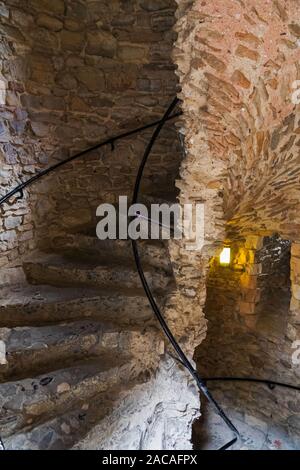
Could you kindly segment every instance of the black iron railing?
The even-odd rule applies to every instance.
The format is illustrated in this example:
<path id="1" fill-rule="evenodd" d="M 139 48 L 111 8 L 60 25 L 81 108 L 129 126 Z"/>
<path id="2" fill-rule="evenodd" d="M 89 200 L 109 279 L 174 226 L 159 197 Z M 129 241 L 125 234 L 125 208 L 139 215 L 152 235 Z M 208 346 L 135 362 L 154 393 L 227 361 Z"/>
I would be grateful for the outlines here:
<path id="1" fill-rule="evenodd" d="M 153 311 L 160 324 L 163 331 L 176 353 L 175 359 L 181 363 L 189 372 L 195 381 L 199 389 L 213 406 L 215 410 L 232 432 L 234 436 L 232 440 L 221 447 L 219 450 L 225 450 L 233 446 L 240 437 L 239 432 L 209 391 L 207 387 L 206 383 L 210 381 L 225 380 L 257 382 L 261 382 L 273 386 L 278 386 L 291 388 L 296 390 L 300 390 L 300 388 L 292 385 L 265 380 L 249 378 L 221 377 L 205 378 L 201 378 L 199 374 L 185 354 L 173 335 L 154 298 L 144 273 L 139 253 L 137 241 L 132 240 L 133 253 L 137 269 L 144 289 Z M 137 175 L 133 194 L 132 203 L 134 204 L 138 202 L 140 187 L 145 166 L 151 153 L 154 144 L 166 122 L 178 117 L 183 113 L 179 112 L 173 113 L 179 101 L 176 97 L 169 107 L 162 119 L 107 139 L 95 145 L 53 165 L 46 169 L 39 172 L 29 179 L 15 187 L 0 199 L 0 206 L 18 193 L 23 198 L 23 190 L 28 186 L 61 167 L 76 159 L 80 158 L 95 150 L 107 145 L 110 145 L 113 151 L 115 142 L 154 127 L 156 127 L 143 156 Z M 0 437 L 0 448 L 5 449 L 3 442 Z"/>

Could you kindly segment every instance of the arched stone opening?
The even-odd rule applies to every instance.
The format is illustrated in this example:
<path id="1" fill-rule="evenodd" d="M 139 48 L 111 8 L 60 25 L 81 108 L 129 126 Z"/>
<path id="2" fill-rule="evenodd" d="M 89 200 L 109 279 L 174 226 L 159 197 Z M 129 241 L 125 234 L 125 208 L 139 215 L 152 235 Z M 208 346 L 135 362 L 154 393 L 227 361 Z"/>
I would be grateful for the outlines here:
<path id="1" fill-rule="evenodd" d="M 292 293 L 295 276 L 293 265 L 298 262 L 291 253 L 291 243 L 277 236 L 267 237 L 253 237 L 231 244 L 232 258 L 228 266 L 221 265 L 218 257 L 212 258 L 208 277 L 206 305 L 204 311 L 209 324 L 206 338 L 196 351 L 195 358 L 201 375 L 205 377 L 240 377 L 272 380 L 297 385 L 299 378 L 299 366 L 295 361 L 295 340 L 298 334 L 297 322 L 290 307 L 294 302 Z M 267 385 L 248 382 L 209 382 L 210 389 L 232 418 L 242 434 L 244 447 L 251 449 L 297 449 L 299 445 L 299 397 L 296 391 L 276 387 L 271 390 Z M 195 445 L 200 448 L 215 447 L 222 444 L 222 435 L 228 433 L 220 421 L 214 417 L 209 406 L 203 402 L 202 411 L 203 415 L 195 426 Z"/>

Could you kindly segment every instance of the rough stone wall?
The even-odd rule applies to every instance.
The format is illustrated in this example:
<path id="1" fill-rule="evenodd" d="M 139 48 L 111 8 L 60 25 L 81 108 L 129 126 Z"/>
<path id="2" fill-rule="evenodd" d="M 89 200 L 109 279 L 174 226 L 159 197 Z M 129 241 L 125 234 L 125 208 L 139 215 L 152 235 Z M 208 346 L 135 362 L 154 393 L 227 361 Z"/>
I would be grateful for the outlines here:
<path id="1" fill-rule="evenodd" d="M 222 266 L 217 258 L 212 259 L 208 283 L 207 299 L 205 309 L 208 325 L 207 337 L 197 350 L 196 355 L 197 364 L 201 373 L 207 377 L 220 376 L 255 377 L 289 383 L 297 385 L 300 375 L 299 365 L 294 363 L 293 359 L 296 322 L 290 310 L 291 289 L 290 284 L 290 243 L 277 237 L 267 237 L 262 240 L 255 254 L 255 263 L 248 257 L 250 240 L 233 245 L 233 258 L 229 267 Z M 270 421 L 284 427 L 298 443 L 300 434 L 299 397 L 296 391 L 277 388 L 270 390 L 263 385 L 244 383 L 220 383 L 209 385 L 222 404 L 243 413 L 256 417 L 258 426 Z M 245 278 L 254 266 L 260 266 L 253 276 L 252 290 L 252 302 L 245 302 Z"/>
<path id="2" fill-rule="evenodd" d="M 1 122 L 0 133 L 1 155 L 1 194 L 32 175 L 37 171 L 101 140 L 159 118 L 176 93 L 177 82 L 171 57 L 171 50 L 175 35 L 172 29 L 176 4 L 173 0 L 151 1 L 136 1 L 24 0 L 8 0 L 1 4 L 1 74 L 0 79 L 1 101 Z M 1 265 L 20 259 L 20 255 L 44 241 L 45 235 L 76 224 L 88 222 L 94 210 L 102 201 L 115 202 L 119 194 L 131 193 L 138 163 L 151 133 L 149 131 L 116 144 L 114 152 L 107 147 L 67 166 L 29 189 L 24 200 L 4 207 L 2 211 Z M 173 125 L 169 124 L 157 144 L 146 172 L 145 189 L 152 190 L 156 183 L 160 190 L 168 191 L 176 175 L 180 158 L 179 145 Z"/>

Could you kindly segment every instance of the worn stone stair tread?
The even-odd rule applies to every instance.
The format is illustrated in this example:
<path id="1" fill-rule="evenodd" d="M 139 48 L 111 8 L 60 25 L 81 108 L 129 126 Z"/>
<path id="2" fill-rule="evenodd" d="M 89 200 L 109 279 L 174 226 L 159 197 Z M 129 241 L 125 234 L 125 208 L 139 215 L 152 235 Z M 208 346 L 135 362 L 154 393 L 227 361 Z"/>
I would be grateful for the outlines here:
<path id="1" fill-rule="evenodd" d="M 104 289 L 106 290 L 87 288 L 60 288 L 55 286 L 22 284 L 8 287 L 0 288 L 0 327 L 27 326 L 40 326 L 44 324 L 71 321 L 78 319 L 91 318 L 107 321 L 119 322 L 125 324 L 144 322 L 152 318 L 152 312 L 148 301 L 142 289 Z"/>
<path id="2" fill-rule="evenodd" d="M 120 286 L 124 288 L 141 288 L 140 280 L 137 272 L 134 266 L 130 267 L 126 267 L 118 265 L 114 266 L 110 266 L 86 261 L 87 262 L 70 261 L 62 256 L 54 255 L 47 255 L 43 254 L 42 257 L 35 257 L 35 261 L 25 261 L 23 265 L 25 273 L 29 282 L 33 284 L 47 284 L 57 286 L 78 286 L 109 287 L 115 286 L 117 289 Z M 157 268 L 152 267 L 144 270 L 150 285 L 157 288 L 164 289 L 168 287 L 172 280 L 165 271 Z"/>
<path id="3" fill-rule="evenodd" d="M 138 383 L 145 383 L 156 369 L 160 357 L 165 351 L 165 346 L 132 258 L 131 242 L 127 240 L 100 241 L 94 236 L 73 233 L 64 235 L 50 246 L 50 252 L 36 251 L 23 261 L 25 276 L 18 284 L 0 288 L 0 336 L 7 364 L 0 364 L 0 429 L 7 449 L 61 449 L 72 448 L 94 429 L 107 414 L 111 413 L 116 403 Z M 175 287 L 165 241 L 139 241 L 141 256 L 147 279 L 159 303 L 163 306 L 166 297 Z"/>
<path id="4" fill-rule="evenodd" d="M 141 328 L 132 326 L 125 329 L 112 324 L 108 324 L 90 320 L 85 320 L 71 323 L 38 327 L 21 327 L 0 330 L 0 334 L 5 343 L 7 364 L 0 366 L 0 381 L 24 378 L 32 374 L 36 375 L 66 367 L 97 357 L 107 353 L 111 353 L 118 357 L 126 353 L 130 354 L 131 343 L 136 348 L 138 340 L 143 345 Z M 152 331 L 146 339 L 152 338 Z"/>
<path id="5" fill-rule="evenodd" d="M 3 439 L 6 450 L 21 450 L 25 449 L 36 450 L 61 450 L 70 449 L 84 438 L 106 415 L 110 413 L 117 400 L 128 393 L 136 385 L 136 381 L 127 382 L 122 385 L 122 389 L 113 387 L 95 397 L 89 402 L 84 400 L 71 410 L 57 416 L 36 426 L 32 429 L 21 431 Z"/>
<path id="6" fill-rule="evenodd" d="M 105 265 L 120 265 L 135 266 L 130 240 L 100 240 L 95 236 L 88 234 L 68 234 L 59 236 L 54 239 L 50 248 L 55 252 L 61 254 L 70 259 L 83 260 L 96 260 Z M 152 266 L 164 269 L 171 274 L 171 268 L 164 243 L 160 240 L 139 240 L 139 247 L 141 258 L 145 266 Z"/>
<path id="7" fill-rule="evenodd" d="M 132 372 L 134 369 L 128 357 L 118 358 L 103 355 L 100 362 L 95 360 L 81 365 L 58 370 L 48 374 L 24 379 L 19 381 L 0 384 L 0 421 L 2 438 L 24 428 L 31 429 L 40 423 L 65 413 L 73 408 L 90 402 L 94 397 L 104 393 L 109 389 L 121 387 L 123 383 L 138 379 Z"/>

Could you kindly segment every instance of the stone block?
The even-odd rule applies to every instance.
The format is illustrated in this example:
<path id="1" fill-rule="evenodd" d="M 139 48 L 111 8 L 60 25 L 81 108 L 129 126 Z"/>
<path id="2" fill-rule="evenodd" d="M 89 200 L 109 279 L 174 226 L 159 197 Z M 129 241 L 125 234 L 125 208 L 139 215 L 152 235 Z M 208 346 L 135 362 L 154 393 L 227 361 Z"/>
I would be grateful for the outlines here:
<path id="1" fill-rule="evenodd" d="M 64 26 L 66 30 L 72 31 L 77 32 L 75 31 L 80 31 L 84 29 L 84 24 L 81 22 L 73 18 L 66 18 L 64 22 Z"/>
<path id="2" fill-rule="evenodd" d="M 291 255 L 295 257 L 300 258 L 300 244 L 298 243 L 292 243 L 291 248 Z"/>
<path id="3" fill-rule="evenodd" d="M 118 51 L 118 55 L 119 59 L 126 63 L 143 63 L 145 60 L 148 50 L 147 48 L 139 45 L 128 44 L 124 44 L 119 46 Z"/>
<path id="4" fill-rule="evenodd" d="M 23 232 L 18 236 L 18 240 L 21 242 L 23 242 L 31 240 L 34 238 L 34 234 L 32 230 L 28 230 L 30 231 Z"/>
<path id="5" fill-rule="evenodd" d="M 63 88 L 67 90 L 71 90 L 76 88 L 77 86 L 77 81 L 75 77 L 71 74 L 67 72 L 60 72 L 56 77 L 56 83 Z"/>
<path id="6" fill-rule="evenodd" d="M 117 347 L 120 340 L 120 336 L 119 333 L 114 332 L 110 332 L 108 333 L 104 333 L 102 337 L 101 344 L 102 347 L 118 348 Z"/>
<path id="7" fill-rule="evenodd" d="M 48 135 L 49 135 L 49 126 L 41 122 L 31 122 L 31 126 L 32 130 L 36 136 L 40 137 L 44 137 Z"/>
<path id="8" fill-rule="evenodd" d="M 255 315 L 249 315 L 244 317 L 244 322 L 247 328 L 252 329 L 250 330 L 254 330 L 256 329 L 257 321 L 257 316 Z"/>
<path id="9" fill-rule="evenodd" d="M 52 95 L 53 96 L 46 96 L 42 98 L 42 103 L 45 108 L 49 110 L 52 110 L 63 111 L 65 107 L 65 103 L 63 99 L 59 97 L 56 97 Z"/>
<path id="10" fill-rule="evenodd" d="M 117 41 L 113 35 L 107 32 L 103 31 L 98 31 L 96 32 L 92 32 L 87 35 L 87 40 L 86 53 L 92 55 L 98 55 L 103 57 L 114 58 L 117 48 Z"/>
<path id="11" fill-rule="evenodd" d="M 175 19 L 173 14 L 165 13 L 158 13 L 160 14 L 155 14 L 151 19 L 151 24 L 153 31 L 162 32 L 170 30 L 173 27 Z"/>
<path id="12" fill-rule="evenodd" d="M 235 53 L 238 57 L 249 59 L 249 60 L 257 62 L 258 61 L 260 56 L 258 52 L 256 50 L 250 49 L 248 47 L 241 45 L 239 45 Z"/>
<path id="13" fill-rule="evenodd" d="M 6 345 L 4 341 L 2 340 L 0 340 L 0 365 L 5 365 L 7 364 L 6 353 Z"/>
<path id="14" fill-rule="evenodd" d="M 255 303 L 251 302 L 240 301 L 239 304 L 239 312 L 244 315 L 254 315 L 255 313 Z"/>
<path id="15" fill-rule="evenodd" d="M 19 98 L 17 94 L 16 93 L 9 90 L 6 94 L 6 104 L 9 106 L 14 107 L 18 107 L 20 104 Z"/>
<path id="16" fill-rule="evenodd" d="M 136 86 L 136 73 L 128 71 L 126 72 L 112 73 L 114 74 L 108 73 L 106 75 L 106 86 L 108 91 L 113 92 L 123 91 L 137 87 Z M 118 114 L 121 111 L 117 111 Z M 120 113 L 119 116 L 121 117 Z"/>
<path id="17" fill-rule="evenodd" d="M 66 50 L 76 52 L 80 52 L 84 46 L 85 38 L 84 34 L 83 34 L 79 32 L 74 32 L 65 30 L 61 32 L 61 46 L 63 50 Z"/>
<path id="18" fill-rule="evenodd" d="M 254 264 L 255 262 L 256 250 L 248 250 L 247 253 L 246 258 L 247 256 L 247 263 L 250 264 Z"/>
<path id="19" fill-rule="evenodd" d="M 150 89 L 150 80 L 146 78 L 141 78 L 137 80 L 137 84 L 138 90 L 143 91 L 149 91 Z"/>
<path id="20" fill-rule="evenodd" d="M 41 27 L 43 27 L 51 31 L 55 31 L 55 32 L 59 31 L 63 28 L 63 24 L 62 21 L 58 20 L 58 19 L 45 14 L 41 14 L 43 15 L 39 15 L 36 21 L 37 25 Z"/>
<path id="21" fill-rule="evenodd" d="M 77 79 L 89 89 L 87 90 L 94 91 L 103 91 L 105 88 L 105 78 L 103 72 L 92 67 L 82 67 L 78 69 L 77 70 Z"/>
<path id="22" fill-rule="evenodd" d="M 2 79 L 0 79 L 0 104 L 5 104 L 5 97 L 6 93 L 7 85 L 6 81 Z"/>
<path id="23" fill-rule="evenodd" d="M 0 24 L 0 31 L 1 35 L 12 41 L 15 41 L 16 44 L 22 43 L 26 40 L 25 39 L 23 35 L 19 29 L 13 26 L 11 26 L 7 24 Z"/>
<path id="24" fill-rule="evenodd" d="M 259 289 L 244 289 L 242 292 L 242 298 L 244 302 L 252 303 L 256 303 L 259 302 L 261 293 Z"/>
<path id="25" fill-rule="evenodd" d="M 0 241 L 3 242 L 12 242 L 16 240 L 17 236 L 15 230 L 10 230 L 8 231 L 7 231 L 0 233 Z"/>
<path id="26" fill-rule="evenodd" d="M 298 339 L 299 339 L 300 336 L 297 335 L 299 335 L 299 331 L 298 330 L 293 324 L 290 323 L 287 325 L 286 336 L 289 340 L 293 342 L 294 341 Z"/>
<path id="27" fill-rule="evenodd" d="M 15 284 L 21 284 L 25 282 L 25 277 L 24 272 L 22 268 L 5 268 L 0 271 L 0 286 L 3 286 Z"/>
<path id="28" fill-rule="evenodd" d="M 1 4 L 0 7 L 0 16 L 4 18 L 9 18 L 9 9 L 3 4 Z"/>
<path id="29" fill-rule="evenodd" d="M 64 393 L 70 390 L 71 388 L 70 384 L 66 382 L 64 382 L 60 383 L 57 387 L 57 393 L 60 394 Z"/>
<path id="30" fill-rule="evenodd" d="M 36 10 L 41 11 L 47 11 L 52 12 L 58 15 L 63 15 L 64 13 L 65 7 L 64 0 L 29 0 L 29 6 Z"/>
<path id="31" fill-rule="evenodd" d="M 19 10 L 12 9 L 11 12 L 11 17 L 13 22 L 23 27 L 23 28 L 27 28 L 33 25 L 34 19 L 32 15 L 27 12 L 26 12 Z"/>
<path id="32" fill-rule="evenodd" d="M 7 131 L 7 130 L 4 123 L 2 122 L 0 122 L 0 135 L 2 135 L 6 133 Z"/>
<path id="33" fill-rule="evenodd" d="M 241 71 L 237 70 L 233 73 L 232 78 L 232 80 L 234 84 L 243 88 L 248 89 L 250 88 L 251 84 L 251 83 L 245 76 Z"/>
<path id="34" fill-rule="evenodd" d="M 291 298 L 290 305 L 290 309 L 291 311 L 295 311 L 299 310 L 300 312 L 300 301 L 296 299 L 296 298 L 292 296 Z"/>
<path id="35" fill-rule="evenodd" d="M 291 282 L 296 284 L 299 283 L 300 279 L 300 258 L 296 258 L 293 256 L 292 256 L 290 264 L 291 268 L 290 275 Z"/>
<path id="36" fill-rule="evenodd" d="M 291 33 L 298 38 L 300 38 L 300 25 L 295 23 L 291 23 L 293 24 L 289 24 L 288 26 Z"/>
<path id="37" fill-rule="evenodd" d="M 260 263 L 256 263 L 258 264 L 253 264 L 246 267 L 246 272 L 250 275 L 257 275 L 262 273 L 262 264 Z"/>
<path id="38" fill-rule="evenodd" d="M 293 296 L 296 300 L 300 301 L 300 285 L 294 284 L 292 284 L 292 292 Z"/>
<path id="39" fill-rule="evenodd" d="M 47 30 L 43 28 L 37 28 L 33 30 L 32 34 L 33 44 L 33 50 L 40 54 L 55 54 L 59 47 L 58 35 L 51 31 Z"/>
<path id="40" fill-rule="evenodd" d="M 145 10 L 151 12 L 162 10 L 175 7 L 172 0 L 142 0 L 140 3 L 141 7 Z"/>
<path id="41" fill-rule="evenodd" d="M 90 106 L 87 105 L 84 100 L 76 96 L 72 98 L 71 105 L 71 109 L 74 111 L 85 112 L 89 112 L 90 110 Z"/>
<path id="42" fill-rule="evenodd" d="M 20 216 L 10 216 L 6 218 L 5 217 L 4 224 L 5 228 L 8 230 L 17 228 L 22 222 L 22 217 Z"/>
<path id="43" fill-rule="evenodd" d="M 1 256 L 0 259 L 0 268 L 1 268 L 7 265 L 9 261 L 8 257 L 6 256 Z"/>
<path id="44" fill-rule="evenodd" d="M 292 324 L 295 325 L 300 325 L 300 308 L 296 310 L 291 310 L 289 316 L 289 318 Z"/>

